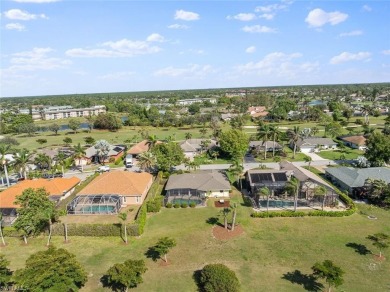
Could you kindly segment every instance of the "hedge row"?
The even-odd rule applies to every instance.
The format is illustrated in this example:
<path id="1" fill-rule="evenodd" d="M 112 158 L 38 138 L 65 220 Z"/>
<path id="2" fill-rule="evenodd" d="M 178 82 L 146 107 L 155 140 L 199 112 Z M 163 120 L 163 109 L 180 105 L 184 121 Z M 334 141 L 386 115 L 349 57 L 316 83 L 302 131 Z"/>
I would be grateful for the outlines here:
<path id="1" fill-rule="evenodd" d="M 285 217 L 300 217 L 309 216 L 332 217 L 339 217 L 350 216 L 356 212 L 356 206 L 352 199 L 347 195 L 341 192 L 337 191 L 337 195 L 338 194 L 341 201 L 345 203 L 348 209 L 344 211 L 326 211 L 318 210 L 306 212 L 300 211 L 295 212 L 291 211 L 281 211 L 283 212 L 278 211 L 264 212 L 255 212 L 251 214 L 251 217 L 256 218 L 262 218 Z"/>
<path id="2" fill-rule="evenodd" d="M 121 224 L 81 224 L 71 223 L 67 224 L 67 228 L 68 236 L 83 236 L 94 237 L 117 236 L 121 236 Z M 52 226 L 52 236 L 65 236 L 65 228 L 64 224 L 57 223 Z M 14 227 L 6 227 L 2 230 L 5 237 L 22 237 L 22 232 L 17 231 Z M 129 236 L 139 236 L 139 226 L 136 224 L 127 224 L 127 231 Z"/>
<path id="3" fill-rule="evenodd" d="M 145 203 L 140 207 L 138 214 L 137 213 L 136 223 L 138 226 L 138 235 L 139 235 L 143 234 L 145 225 L 146 224 L 147 214 L 147 207 Z"/>

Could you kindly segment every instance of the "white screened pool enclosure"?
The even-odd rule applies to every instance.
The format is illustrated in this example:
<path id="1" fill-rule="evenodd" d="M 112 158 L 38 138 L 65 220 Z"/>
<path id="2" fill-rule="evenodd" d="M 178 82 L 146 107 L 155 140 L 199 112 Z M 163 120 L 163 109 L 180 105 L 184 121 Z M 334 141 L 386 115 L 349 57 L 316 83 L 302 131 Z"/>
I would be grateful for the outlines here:
<path id="1" fill-rule="evenodd" d="M 108 214 L 106 215 L 113 214 L 118 214 L 121 207 L 121 196 L 117 195 L 79 195 L 74 198 L 67 206 L 67 214 L 78 215 L 89 215 L 93 214 L 97 215 Z"/>

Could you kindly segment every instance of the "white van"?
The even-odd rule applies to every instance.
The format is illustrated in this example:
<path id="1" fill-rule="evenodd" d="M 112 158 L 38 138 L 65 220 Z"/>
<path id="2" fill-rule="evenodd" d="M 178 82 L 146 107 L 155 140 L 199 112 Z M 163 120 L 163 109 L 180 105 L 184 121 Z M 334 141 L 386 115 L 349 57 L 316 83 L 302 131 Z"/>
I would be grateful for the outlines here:
<path id="1" fill-rule="evenodd" d="M 133 165 L 133 155 L 131 154 L 127 154 L 125 158 L 125 167 L 127 168 L 131 168 Z"/>

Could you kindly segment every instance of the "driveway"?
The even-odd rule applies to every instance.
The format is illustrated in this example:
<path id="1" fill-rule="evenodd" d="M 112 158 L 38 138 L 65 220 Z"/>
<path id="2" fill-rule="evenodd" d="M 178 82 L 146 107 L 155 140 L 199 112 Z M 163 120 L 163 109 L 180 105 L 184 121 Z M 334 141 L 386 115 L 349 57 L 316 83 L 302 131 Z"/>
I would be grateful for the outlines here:
<path id="1" fill-rule="evenodd" d="M 309 153 L 303 153 L 306 155 L 312 158 L 312 161 L 324 161 L 329 159 L 325 159 L 316 154 L 316 153 L 311 152 Z"/>
<path id="2" fill-rule="evenodd" d="M 257 163 L 257 162 L 253 156 L 253 155 L 249 153 L 250 154 L 246 154 L 244 157 L 244 163 Z"/>

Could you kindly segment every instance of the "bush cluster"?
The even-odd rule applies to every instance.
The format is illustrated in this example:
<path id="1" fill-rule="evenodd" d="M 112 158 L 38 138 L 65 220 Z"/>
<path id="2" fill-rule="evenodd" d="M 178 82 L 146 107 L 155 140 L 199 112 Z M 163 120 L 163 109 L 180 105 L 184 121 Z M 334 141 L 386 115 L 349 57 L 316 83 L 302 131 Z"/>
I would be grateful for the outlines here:
<path id="1" fill-rule="evenodd" d="M 143 204 L 139 210 L 137 215 L 136 222 L 138 226 L 138 233 L 139 235 L 143 234 L 145 225 L 146 224 L 147 214 L 147 209 L 146 204 Z"/>
<path id="2" fill-rule="evenodd" d="M 163 197 L 161 196 L 157 196 L 152 200 L 147 201 L 146 206 L 147 204 L 147 212 L 150 213 L 156 213 L 160 211 L 162 204 Z"/>
<path id="3" fill-rule="evenodd" d="M 200 272 L 198 283 L 202 291 L 209 292 L 216 292 L 223 291 L 236 292 L 240 291 L 240 284 L 235 272 L 231 270 L 226 266 L 222 264 L 210 264 L 205 266 Z"/>
<path id="4" fill-rule="evenodd" d="M 180 208 L 180 204 L 178 203 L 176 203 L 172 206 L 175 208 Z"/>
<path id="5" fill-rule="evenodd" d="M 172 208 L 173 204 L 172 206 L 172 203 L 167 203 L 165 207 L 168 208 Z"/>
<path id="6" fill-rule="evenodd" d="M 280 212 L 276 211 L 271 211 L 273 212 L 255 212 L 251 214 L 251 217 L 258 218 L 264 218 L 283 217 L 303 217 L 307 215 L 307 213 L 300 211 L 295 212 L 291 211 L 284 211 Z"/>

